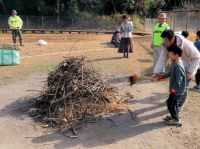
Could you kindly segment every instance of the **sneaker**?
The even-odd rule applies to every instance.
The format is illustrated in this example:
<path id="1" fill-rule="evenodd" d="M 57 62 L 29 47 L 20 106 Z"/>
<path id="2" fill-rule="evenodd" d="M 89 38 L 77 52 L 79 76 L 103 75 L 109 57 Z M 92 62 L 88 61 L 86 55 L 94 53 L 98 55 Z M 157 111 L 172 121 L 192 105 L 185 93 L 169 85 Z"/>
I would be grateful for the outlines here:
<path id="1" fill-rule="evenodd" d="M 165 120 L 165 122 L 164 120 L 165 124 L 170 125 L 174 125 L 181 126 L 182 124 L 180 118 L 179 120 L 171 119 L 169 120 Z"/>
<path id="2" fill-rule="evenodd" d="M 174 119 L 170 116 L 167 116 L 162 120 L 167 121 Z"/>
<path id="3" fill-rule="evenodd" d="M 195 85 L 194 88 L 196 89 L 200 89 L 200 85 Z"/>

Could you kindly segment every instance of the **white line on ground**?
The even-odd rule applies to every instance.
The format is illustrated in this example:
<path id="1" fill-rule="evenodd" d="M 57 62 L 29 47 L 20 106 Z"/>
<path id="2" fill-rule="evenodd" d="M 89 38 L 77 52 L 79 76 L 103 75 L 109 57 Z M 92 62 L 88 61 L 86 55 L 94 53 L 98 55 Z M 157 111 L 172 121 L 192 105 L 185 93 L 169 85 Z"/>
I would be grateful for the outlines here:
<path id="1" fill-rule="evenodd" d="M 35 57 L 40 57 L 53 55 L 66 54 L 70 53 L 70 51 L 65 51 L 67 52 L 60 52 L 54 53 L 50 53 L 38 55 L 26 56 L 20 58 L 23 59 Z M 95 49 L 89 50 L 75 51 L 71 51 L 71 53 L 75 53 L 90 52 L 97 51 L 110 50 L 114 48 L 103 48 L 101 49 Z"/>

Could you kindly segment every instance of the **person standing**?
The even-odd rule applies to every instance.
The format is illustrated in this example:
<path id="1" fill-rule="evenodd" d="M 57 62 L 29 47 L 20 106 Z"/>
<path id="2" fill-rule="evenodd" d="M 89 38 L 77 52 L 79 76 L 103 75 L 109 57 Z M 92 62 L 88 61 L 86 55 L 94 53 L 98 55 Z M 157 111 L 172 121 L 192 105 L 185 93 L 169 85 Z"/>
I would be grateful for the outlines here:
<path id="1" fill-rule="evenodd" d="M 170 72 L 164 75 L 166 76 L 163 77 L 167 78 L 170 77 L 169 82 L 169 93 L 170 93 L 169 97 L 167 101 L 167 105 L 170 115 L 163 119 L 166 124 L 173 125 L 181 125 L 181 120 L 179 117 L 179 105 L 178 103 L 181 98 L 185 92 L 186 90 L 186 75 L 184 66 L 182 61 L 181 58 L 183 52 L 181 48 L 179 46 L 175 45 L 171 46 L 172 47 L 167 48 L 168 54 L 169 57 L 172 62 L 172 64 L 170 68 Z"/>
<path id="2" fill-rule="evenodd" d="M 158 23 L 154 26 L 152 40 L 151 48 L 153 49 L 153 63 L 154 69 L 156 65 L 160 56 L 161 52 L 163 48 L 162 43 L 163 43 L 163 39 L 162 39 L 161 35 L 163 31 L 171 29 L 170 28 L 170 27 L 166 22 L 166 18 L 167 18 L 165 13 L 160 13 L 158 17 Z M 163 70 L 164 72 L 164 69 Z"/>
<path id="3" fill-rule="evenodd" d="M 130 39 L 131 43 L 130 44 L 130 48 L 129 52 L 132 53 L 134 52 L 133 46 L 133 42 L 131 37 L 131 41 Z M 134 29 L 133 22 L 129 16 L 129 22 L 133 27 L 132 33 Z"/>
<path id="4" fill-rule="evenodd" d="M 124 15 L 123 18 L 123 23 L 122 23 L 120 28 L 121 38 L 121 43 L 124 55 L 124 58 L 128 58 L 130 49 L 131 47 L 131 45 L 132 41 L 131 43 L 132 38 L 131 40 L 132 36 L 133 26 L 129 21 L 129 17 L 126 15 Z"/>
<path id="5" fill-rule="evenodd" d="M 163 70 L 168 59 L 168 56 L 166 48 L 168 48 L 174 45 L 177 45 L 183 49 L 182 59 L 186 72 L 186 90 L 179 102 L 179 109 L 181 110 L 186 100 L 188 92 L 188 90 L 191 80 L 194 76 L 196 73 L 200 63 L 200 56 L 199 52 L 192 42 L 186 39 L 181 35 L 180 34 L 176 34 L 171 30 L 165 30 L 161 35 L 161 36 L 163 39 L 163 44 L 165 48 L 162 50 L 158 61 L 155 68 L 154 69 L 154 73 L 152 77 L 152 78 L 156 80 L 159 75 L 163 73 Z"/>
<path id="6" fill-rule="evenodd" d="M 19 37 L 20 45 L 20 46 L 24 46 L 23 43 L 22 34 L 21 30 L 23 26 L 23 22 L 21 18 L 18 16 L 17 17 L 17 12 L 16 10 L 12 10 L 12 15 L 9 17 L 8 22 L 10 28 L 12 32 L 12 36 L 13 42 L 16 46 L 16 42 L 17 36 Z"/>

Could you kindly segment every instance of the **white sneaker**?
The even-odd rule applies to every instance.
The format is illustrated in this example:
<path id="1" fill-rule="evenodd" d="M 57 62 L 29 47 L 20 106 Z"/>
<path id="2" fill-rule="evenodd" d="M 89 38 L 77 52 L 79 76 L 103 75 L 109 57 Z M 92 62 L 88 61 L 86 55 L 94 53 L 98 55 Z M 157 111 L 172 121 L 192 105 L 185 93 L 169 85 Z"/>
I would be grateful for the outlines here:
<path id="1" fill-rule="evenodd" d="M 173 125 L 180 126 L 182 125 L 180 118 L 179 120 L 172 119 L 170 120 L 165 120 L 164 122 L 169 125 Z"/>

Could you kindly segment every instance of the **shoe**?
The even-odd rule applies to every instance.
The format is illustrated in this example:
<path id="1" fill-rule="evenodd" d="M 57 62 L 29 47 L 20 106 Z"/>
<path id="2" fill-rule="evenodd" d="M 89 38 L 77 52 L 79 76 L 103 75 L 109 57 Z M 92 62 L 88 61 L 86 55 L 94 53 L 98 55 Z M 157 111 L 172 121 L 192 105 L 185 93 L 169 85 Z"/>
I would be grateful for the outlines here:
<path id="1" fill-rule="evenodd" d="M 20 46 L 25 46 L 22 44 L 20 44 Z"/>
<path id="2" fill-rule="evenodd" d="M 164 124 L 171 125 L 181 126 L 182 124 L 180 118 L 179 120 L 171 119 L 169 120 L 165 120 L 164 122 L 166 123 Z"/>
<path id="3" fill-rule="evenodd" d="M 194 88 L 196 89 L 200 89 L 200 85 L 195 85 Z"/>
<path id="4" fill-rule="evenodd" d="M 167 121 L 174 119 L 170 116 L 167 116 L 162 120 Z"/>
<path id="5" fill-rule="evenodd" d="M 169 120 L 165 120 L 165 122 L 164 120 L 165 124 L 170 125 L 175 125 L 181 127 L 182 125 L 180 118 L 179 120 L 171 119 Z"/>

